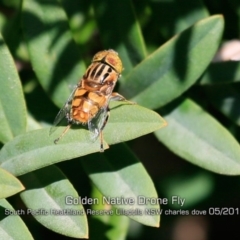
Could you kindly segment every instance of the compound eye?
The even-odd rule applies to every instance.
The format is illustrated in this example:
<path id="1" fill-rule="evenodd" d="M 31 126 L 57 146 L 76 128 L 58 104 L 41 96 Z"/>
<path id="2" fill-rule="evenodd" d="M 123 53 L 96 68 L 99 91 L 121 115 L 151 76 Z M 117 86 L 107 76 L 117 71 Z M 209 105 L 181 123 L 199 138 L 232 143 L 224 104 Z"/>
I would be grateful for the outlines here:
<path id="1" fill-rule="evenodd" d="M 114 53 L 110 53 L 106 56 L 105 61 L 106 63 L 114 68 L 119 74 L 121 73 L 123 69 L 122 64 L 122 62 L 118 55 Z"/>
<path id="2" fill-rule="evenodd" d="M 102 51 L 101 51 L 95 54 L 92 60 L 92 62 L 102 61 L 106 56 L 108 53 L 108 51 L 106 50 Z"/>
<path id="3" fill-rule="evenodd" d="M 92 62 L 101 62 L 105 63 L 109 65 L 113 68 L 120 74 L 122 71 L 123 70 L 122 63 L 121 59 L 119 57 L 117 52 L 111 49 L 109 50 L 105 50 L 97 53 L 93 58 Z"/>

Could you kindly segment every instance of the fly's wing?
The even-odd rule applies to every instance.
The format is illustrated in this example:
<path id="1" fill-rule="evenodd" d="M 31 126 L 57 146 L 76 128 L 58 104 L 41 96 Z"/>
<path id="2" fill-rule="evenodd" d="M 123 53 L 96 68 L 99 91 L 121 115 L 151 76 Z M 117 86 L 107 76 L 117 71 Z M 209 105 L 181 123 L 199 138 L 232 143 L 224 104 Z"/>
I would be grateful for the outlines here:
<path id="1" fill-rule="evenodd" d="M 95 141 L 98 137 L 100 133 L 103 129 L 105 126 L 108 116 L 108 106 L 104 106 L 106 107 L 101 108 L 95 117 L 88 121 L 88 127 L 91 134 L 91 137 L 92 141 Z"/>
<path id="2" fill-rule="evenodd" d="M 72 100 L 78 87 L 78 84 L 73 90 L 68 99 L 64 105 L 60 110 L 57 115 L 53 123 L 53 126 L 51 127 L 49 135 L 51 135 L 57 128 L 57 126 L 65 117 L 66 119 L 69 114 L 70 113 Z"/>

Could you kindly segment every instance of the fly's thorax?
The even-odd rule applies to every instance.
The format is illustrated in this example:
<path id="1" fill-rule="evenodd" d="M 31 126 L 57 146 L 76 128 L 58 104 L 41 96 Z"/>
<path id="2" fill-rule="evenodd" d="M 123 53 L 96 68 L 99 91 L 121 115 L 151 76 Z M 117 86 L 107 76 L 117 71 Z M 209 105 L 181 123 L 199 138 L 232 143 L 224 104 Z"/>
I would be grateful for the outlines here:
<path id="1" fill-rule="evenodd" d="M 104 63 L 98 62 L 94 62 L 89 66 L 84 75 L 82 81 L 86 81 L 82 83 L 85 84 L 89 86 L 90 88 L 95 89 L 99 88 L 100 86 L 108 82 L 116 82 L 118 79 L 120 75 L 120 74 L 115 71 L 112 67 Z"/>
<path id="2" fill-rule="evenodd" d="M 100 91 L 100 92 L 106 96 L 106 97 L 110 97 L 111 94 L 115 85 L 115 82 L 109 82 L 109 84 L 105 84 L 101 86 Z"/>

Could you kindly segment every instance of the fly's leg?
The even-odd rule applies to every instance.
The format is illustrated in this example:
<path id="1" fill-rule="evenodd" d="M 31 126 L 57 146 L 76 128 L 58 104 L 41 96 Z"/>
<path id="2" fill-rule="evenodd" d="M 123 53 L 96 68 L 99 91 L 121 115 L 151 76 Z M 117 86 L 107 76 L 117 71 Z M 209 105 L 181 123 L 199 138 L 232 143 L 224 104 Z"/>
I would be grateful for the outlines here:
<path id="1" fill-rule="evenodd" d="M 103 143 L 103 132 L 102 132 L 107 123 L 108 120 L 110 115 L 110 110 L 108 106 L 107 108 L 107 114 L 102 125 L 100 129 L 100 152 L 104 152 Z M 130 104 L 136 104 L 136 103 L 129 101 L 124 97 L 116 92 L 113 92 L 110 97 L 109 100 L 112 101 L 124 101 L 129 103 Z"/>
<path id="2" fill-rule="evenodd" d="M 57 144 L 66 133 L 70 128 L 72 124 L 69 124 L 58 138 L 54 140 L 54 143 Z"/>
<path id="3" fill-rule="evenodd" d="M 100 152 L 104 152 L 103 143 L 103 133 L 101 129 L 100 134 Z"/>
<path id="4" fill-rule="evenodd" d="M 69 116 L 69 115 L 68 113 L 66 117 L 68 120 L 68 125 L 64 130 L 60 136 L 56 139 L 55 138 L 54 142 L 56 145 L 67 132 L 70 128 L 72 125 L 72 121 Z"/>
<path id="5" fill-rule="evenodd" d="M 113 92 L 110 97 L 110 101 L 123 101 L 127 102 L 131 104 L 137 104 L 134 102 L 132 102 L 128 100 L 124 97 L 118 93 L 117 92 Z"/>
<path id="6" fill-rule="evenodd" d="M 103 124 L 100 129 L 100 152 L 104 152 L 103 143 L 103 130 L 107 123 L 110 115 L 110 110 L 111 109 L 107 108 L 107 115 L 103 123 Z"/>

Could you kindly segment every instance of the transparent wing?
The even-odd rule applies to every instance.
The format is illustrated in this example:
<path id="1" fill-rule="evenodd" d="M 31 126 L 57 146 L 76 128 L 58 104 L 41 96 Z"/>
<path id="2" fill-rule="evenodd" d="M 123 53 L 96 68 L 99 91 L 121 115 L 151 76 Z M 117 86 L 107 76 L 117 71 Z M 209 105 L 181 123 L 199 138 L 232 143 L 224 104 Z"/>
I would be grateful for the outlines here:
<path id="1" fill-rule="evenodd" d="M 61 119 L 67 118 L 67 117 L 69 114 L 70 113 L 72 100 L 78 87 L 78 85 L 76 85 L 73 90 L 68 99 L 64 105 L 60 110 L 55 118 L 54 123 L 53 121 L 53 125 L 50 130 L 50 135 L 57 129 L 56 126 L 63 120 Z"/>
<path id="2" fill-rule="evenodd" d="M 91 137 L 92 141 L 95 141 L 98 137 L 101 131 L 104 127 L 106 123 L 108 115 L 108 106 L 101 108 L 95 117 L 88 121 L 88 127 L 91 134 Z"/>

